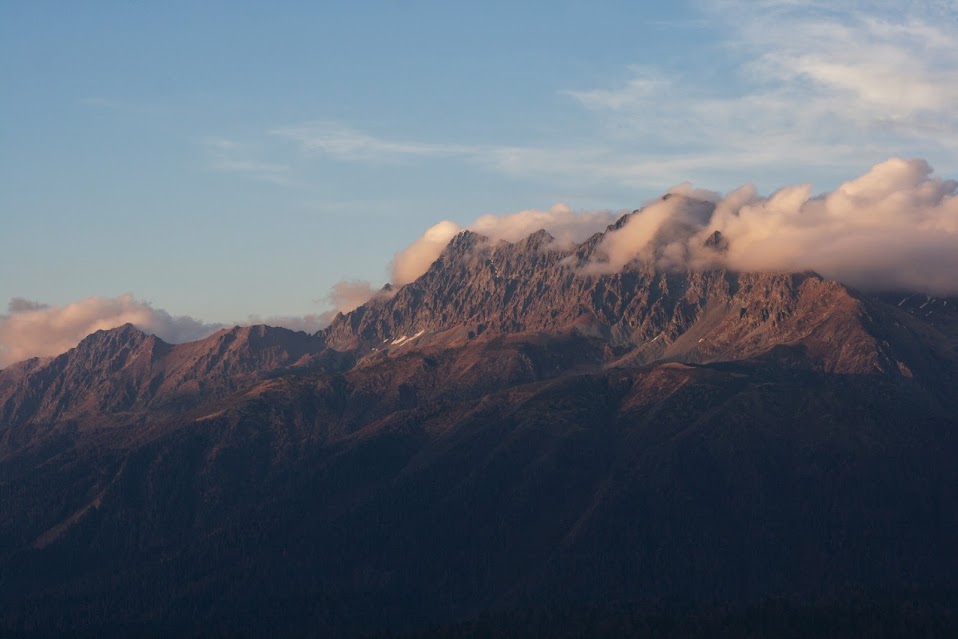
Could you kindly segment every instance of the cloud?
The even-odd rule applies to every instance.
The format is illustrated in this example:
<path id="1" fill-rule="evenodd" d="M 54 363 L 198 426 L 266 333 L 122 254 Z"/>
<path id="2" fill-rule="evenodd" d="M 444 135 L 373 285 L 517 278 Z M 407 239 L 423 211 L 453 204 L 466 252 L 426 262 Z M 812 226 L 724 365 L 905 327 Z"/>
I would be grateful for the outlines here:
<path id="1" fill-rule="evenodd" d="M 292 169 L 288 164 L 264 162 L 250 158 L 250 151 L 245 144 L 225 138 L 206 138 L 202 143 L 209 157 L 209 167 L 215 171 L 240 175 L 282 186 L 291 187 L 301 186 L 292 176 Z"/>
<path id="2" fill-rule="evenodd" d="M 478 153 L 477 147 L 459 145 L 435 144 L 411 141 L 400 141 L 380 138 L 333 121 L 321 121 L 281 127 L 271 130 L 271 134 L 297 143 L 303 151 L 314 153 L 323 153 L 345 161 L 369 161 L 390 162 L 409 157 L 467 155 Z"/>
<path id="3" fill-rule="evenodd" d="M 137 300 L 130 293 L 115 297 L 92 297 L 61 306 L 47 305 L 13 297 L 8 306 L 8 314 L 0 315 L 0 367 L 31 357 L 57 355 L 74 347 L 86 336 L 98 330 L 114 328 L 130 322 L 146 333 L 154 334 L 168 342 L 185 342 L 203 338 L 221 327 L 217 324 L 207 324 L 186 316 L 173 316 L 164 310 L 152 307 L 149 303 Z"/>
<path id="4" fill-rule="evenodd" d="M 45 309 L 48 305 L 18 297 L 13 297 L 8 304 L 8 311 L 11 313 L 20 313 Z"/>
<path id="5" fill-rule="evenodd" d="M 633 153 L 602 145 L 588 147 L 442 144 L 380 137 L 334 121 L 285 126 L 271 130 L 272 135 L 295 142 L 303 152 L 328 156 L 341 161 L 367 164 L 398 163 L 419 159 L 455 159 L 488 171 L 515 178 L 538 177 L 573 179 L 580 183 L 612 182 L 634 186 L 654 187 L 671 180 L 691 166 L 708 167 L 722 164 L 726 159 L 721 154 L 711 157 L 672 159 L 649 156 L 638 157 Z M 220 169 L 240 172 L 247 167 L 223 159 L 216 164 Z M 749 166 L 757 161 L 749 159 Z"/>
<path id="6" fill-rule="evenodd" d="M 295 331 L 300 331 L 313 334 L 329 325 L 329 318 L 327 313 L 321 313 L 319 314 L 308 314 L 300 316 L 272 315 L 272 316 L 263 317 L 256 315 L 249 315 L 247 323 L 252 325 L 263 324 L 274 327 L 284 328 Z"/>
<path id="7" fill-rule="evenodd" d="M 333 307 L 323 312 L 303 315 L 273 315 L 264 317 L 259 315 L 249 315 L 247 324 L 265 324 L 269 326 L 280 327 L 313 334 L 328 326 L 338 313 L 348 313 L 378 295 L 386 293 L 374 289 L 370 282 L 359 280 L 341 281 L 333 285 L 329 293 L 321 299 L 314 301 Z"/>
<path id="8" fill-rule="evenodd" d="M 370 282 L 362 280 L 337 281 L 323 300 L 333 308 L 319 315 L 321 327 L 327 326 L 340 313 L 346 314 L 379 295 L 387 295 L 385 291 L 375 289 Z"/>
<path id="9" fill-rule="evenodd" d="M 812 196 L 811 184 L 785 186 L 766 198 L 758 196 L 750 184 L 721 197 L 705 192 L 685 191 L 691 198 L 668 198 L 654 203 L 632 216 L 619 230 L 608 233 L 599 247 L 597 260 L 586 266 L 586 272 L 616 272 L 635 260 L 653 262 L 659 269 L 696 269 L 722 267 L 740 271 L 818 272 L 823 275 L 866 290 L 901 290 L 943 295 L 958 294 L 958 182 L 937 178 L 926 160 L 891 158 L 825 195 Z M 706 247 L 706 240 L 718 230 L 727 245 L 725 252 Z"/>
<path id="10" fill-rule="evenodd" d="M 601 128 L 592 142 L 608 152 L 590 164 L 597 173 L 609 167 L 608 178 L 630 184 L 638 174 L 618 171 L 606 159 L 618 152 L 620 168 L 649 169 L 665 180 L 741 177 L 760 171 L 785 171 L 800 166 L 842 170 L 906 148 L 950 158 L 958 144 L 958 25 L 953 10 L 947 20 L 917 3 L 868 3 L 752 2 L 716 0 L 704 4 L 711 19 L 707 33 L 719 32 L 721 44 L 714 49 L 714 60 L 733 73 L 705 77 L 689 66 L 678 70 L 639 65 L 628 67 L 617 86 L 562 91 L 595 116 Z M 649 161 L 657 159 L 668 165 L 648 167 Z M 654 151 L 635 152 L 637 145 Z"/>
<path id="11" fill-rule="evenodd" d="M 467 229 L 495 240 L 516 242 L 541 229 L 545 229 L 562 245 L 578 242 L 603 229 L 615 219 L 615 215 L 608 211 L 574 212 L 567 205 L 559 203 L 546 210 L 531 209 L 499 216 L 491 214 L 481 216 L 464 228 L 455 222 L 444 220 L 431 227 L 407 248 L 396 255 L 392 264 L 392 284 L 399 286 L 412 282 L 425 273 L 440 255 L 450 240 L 463 230 Z"/>
<path id="12" fill-rule="evenodd" d="M 497 240 L 516 242 L 541 229 L 545 229 L 562 244 L 580 242 L 613 222 L 616 216 L 608 211 L 582 212 L 573 212 L 566 204 L 558 203 L 546 211 L 536 210 L 525 210 L 515 213 L 499 216 L 489 214 L 478 218 L 467 228 L 475 232 Z"/>
<path id="13" fill-rule="evenodd" d="M 287 162 L 262 162 L 237 149 L 218 150 L 214 168 L 280 184 L 289 184 L 292 165 L 304 170 L 303 155 L 371 165 L 426 161 L 454 162 L 515 179 L 546 179 L 575 188 L 657 189 L 684 179 L 721 184 L 748 179 L 785 179 L 799 167 L 823 177 L 894 154 L 921 154 L 940 162 L 951 162 L 958 147 L 958 21 L 953 3 L 846 2 L 701 0 L 694 15 L 680 23 L 684 37 L 698 41 L 687 57 L 670 49 L 654 63 L 649 59 L 603 72 L 603 80 L 554 88 L 555 93 L 577 110 L 544 143 L 514 138 L 468 144 L 456 139 L 424 139 L 412 131 L 368 131 L 349 123 L 323 118 L 271 127 L 262 143 L 288 155 Z"/>
<path id="14" fill-rule="evenodd" d="M 408 247 L 395 256 L 392 263 L 392 283 L 397 286 L 402 286 L 413 281 L 426 272 L 431 265 L 439 256 L 450 240 L 458 234 L 462 229 L 457 223 L 447 220 L 443 220 L 429 228 L 425 233 Z"/>
<path id="15" fill-rule="evenodd" d="M 692 233 L 697 233 L 708 221 L 714 208 L 715 194 L 695 190 L 685 183 L 670 191 L 667 195 L 631 215 L 620 228 L 607 232 L 597 248 L 599 257 L 585 267 L 585 272 L 598 274 L 618 272 L 635 259 L 663 259 L 684 264 L 685 256 L 677 247 L 669 248 L 663 255 L 655 256 L 655 248 L 671 245 Z"/>
<path id="16" fill-rule="evenodd" d="M 568 90 L 560 92 L 573 98 L 590 109 L 619 111 L 632 108 L 658 96 L 671 87 L 671 80 L 654 69 L 640 66 L 634 64 L 630 69 L 633 77 L 622 88 L 614 89 Z"/>
<path id="17" fill-rule="evenodd" d="M 332 305 L 336 312 L 348 313 L 373 298 L 379 292 L 371 286 L 370 282 L 362 280 L 338 281 L 324 299 Z"/>

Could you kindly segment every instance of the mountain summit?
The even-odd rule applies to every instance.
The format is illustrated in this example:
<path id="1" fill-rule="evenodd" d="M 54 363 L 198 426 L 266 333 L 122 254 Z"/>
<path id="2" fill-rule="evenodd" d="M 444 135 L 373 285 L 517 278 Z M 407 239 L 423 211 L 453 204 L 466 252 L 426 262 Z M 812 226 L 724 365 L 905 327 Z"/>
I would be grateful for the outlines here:
<path id="1" fill-rule="evenodd" d="M 700 364 L 751 359 L 789 353 L 791 364 L 834 373 L 911 375 L 930 366 L 929 374 L 938 370 L 926 357 L 923 341 L 942 341 L 927 334 L 928 326 L 889 304 L 812 273 L 739 273 L 722 270 L 660 270 L 648 262 L 636 261 L 615 274 L 589 271 L 605 236 L 600 233 L 578 245 L 561 246 L 543 229 L 519 242 L 494 241 L 470 231 L 459 233 L 420 279 L 338 318 L 320 334 L 332 348 L 364 353 L 417 343 L 454 344 L 489 331 L 495 334 L 540 333 L 559 334 L 573 332 L 603 340 L 609 365 L 640 365 L 667 361 Z M 705 246 L 720 251 L 725 241 L 717 231 L 706 239 Z"/>

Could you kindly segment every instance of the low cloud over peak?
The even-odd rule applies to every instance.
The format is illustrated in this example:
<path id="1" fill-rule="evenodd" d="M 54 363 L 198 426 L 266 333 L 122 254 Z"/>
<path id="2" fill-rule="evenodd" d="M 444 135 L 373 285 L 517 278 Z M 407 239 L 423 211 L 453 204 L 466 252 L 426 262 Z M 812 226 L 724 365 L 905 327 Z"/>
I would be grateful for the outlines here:
<path id="1" fill-rule="evenodd" d="M 98 330 L 110 329 L 130 323 L 145 332 L 153 334 L 168 342 L 185 342 L 203 338 L 221 327 L 217 324 L 207 324 L 187 316 L 173 316 L 164 310 L 155 308 L 148 303 L 135 299 L 132 294 L 124 294 L 117 297 L 92 297 L 60 306 L 42 304 L 15 297 L 8 303 L 8 313 L 0 316 L 0 368 L 27 358 L 59 355 L 75 346 L 86 336 Z"/>
<path id="2" fill-rule="evenodd" d="M 516 242 L 541 229 L 545 229 L 561 244 L 580 242 L 592 234 L 603 229 L 615 219 L 616 215 L 608 211 L 574 212 L 565 204 L 559 203 L 546 210 L 531 209 L 498 216 L 491 214 L 481 216 L 468 226 L 462 227 L 455 222 L 445 220 L 429 228 L 421 237 L 395 256 L 392 266 L 392 284 L 399 286 L 412 282 L 426 272 L 452 238 L 463 230 L 470 230 L 495 240 Z"/>
<path id="3" fill-rule="evenodd" d="M 670 194 L 686 195 L 655 200 L 604 237 L 593 260 L 583 268 L 588 273 L 616 273 L 635 260 L 652 261 L 660 269 L 698 269 L 722 267 L 742 271 L 817 271 L 828 277 L 868 290 L 904 290 L 943 295 L 958 294 L 958 182 L 937 177 L 926 160 L 893 158 L 877 164 L 861 176 L 848 181 L 829 193 L 814 195 L 810 184 L 787 185 L 767 197 L 759 196 L 753 185 L 745 185 L 725 195 L 696 189 L 686 182 L 670 190 Z M 516 241 L 542 227 L 564 242 L 579 241 L 606 226 L 614 217 L 608 212 L 576 213 L 561 204 L 546 211 L 526 211 L 504 216 L 482 216 L 467 228 L 495 239 Z M 439 222 L 394 259 L 393 282 L 399 286 L 414 280 L 426 271 L 452 237 L 463 228 L 452 221 Z M 706 240 L 718 231 L 723 239 L 723 251 L 706 245 Z"/>
<path id="4" fill-rule="evenodd" d="M 938 294 L 958 294 L 958 182 L 934 177 L 932 168 L 922 159 L 891 158 L 829 193 L 813 197 L 811 184 L 785 186 L 767 197 L 758 196 L 751 185 L 743 186 L 722 198 L 704 197 L 698 200 L 666 199 L 652 204 L 630 218 L 620 229 L 607 234 L 600 247 L 601 258 L 586 268 L 600 272 L 616 272 L 634 259 L 653 260 L 660 269 L 724 267 L 741 271 L 817 271 L 826 276 L 868 290 L 905 290 Z M 719 231 L 728 249 L 720 253 L 706 246 L 704 241 Z"/>

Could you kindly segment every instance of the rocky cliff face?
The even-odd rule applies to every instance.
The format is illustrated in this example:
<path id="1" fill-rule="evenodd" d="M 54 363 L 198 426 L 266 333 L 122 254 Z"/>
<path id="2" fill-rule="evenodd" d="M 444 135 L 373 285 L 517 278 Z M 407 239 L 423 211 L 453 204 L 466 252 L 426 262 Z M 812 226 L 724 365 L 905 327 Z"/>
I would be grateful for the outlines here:
<path id="1" fill-rule="evenodd" d="M 331 347 L 364 353 L 429 339 L 456 327 L 455 339 L 470 339 L 489 331 L 495 333 L 545 332 L 550 333 L 574 332 L 603 339 L 609 346 L 609 361 L 617 365 L 643 365 L 658 361 L 698 363 L 752 359 L 783 347 L 790 352 L 793 363 L 831 372 L 854 374 L 876 372 L 894 375 L 923 367 L 921 362 L 912 361 L 916 339 L 913 322 L 904 322 L 885 304 L 814 274 L 659 271 L 646 263 L 634 263 L 618 274 L 594 274 L 583 268 L 593 258 L 602 234 L 576 246 L 561 247 L 543 230 L 517 243 L 495 242 L 467 230 L 453 239 L 439 258 L 420 279 L 338 318 L 321 334 Z M 884 323 L 900 327 L 895 335 L 876 336 L 875 326 Z"/>
<path id="2" fill-rule="evenodd" d="M 244 387 L 265 375 L 286 367 L 321 367 L 325 345 L 322 339 L 283 329 L 264 326 L 237 327 L 223 330 L 201 341 L 179 345 L 170 345 L 129 325 L 106 331 L 99 331 L 85 338 L 76 348 L 55 358 L 28 360 L 0 372 L 0 424 L 7 426 L 33 421 L 49 423 L 69 419 L 80 419 L 155 409 L 170 410 L 182 409 Z"/>

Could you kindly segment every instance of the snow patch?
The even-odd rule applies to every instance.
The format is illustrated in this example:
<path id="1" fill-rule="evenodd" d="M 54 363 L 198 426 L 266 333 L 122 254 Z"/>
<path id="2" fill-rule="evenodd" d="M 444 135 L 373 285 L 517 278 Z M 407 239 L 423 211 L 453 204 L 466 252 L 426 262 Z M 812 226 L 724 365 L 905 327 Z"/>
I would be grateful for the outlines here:
<path id="1" fill-rule="evenodd" d="M 425 332 L 425 330 L 421 330 L 410 338 L 404 335 L 392 341 L 391 344 L 393 346 L 398 346 L 416 339 L 423 335 Z"/>

